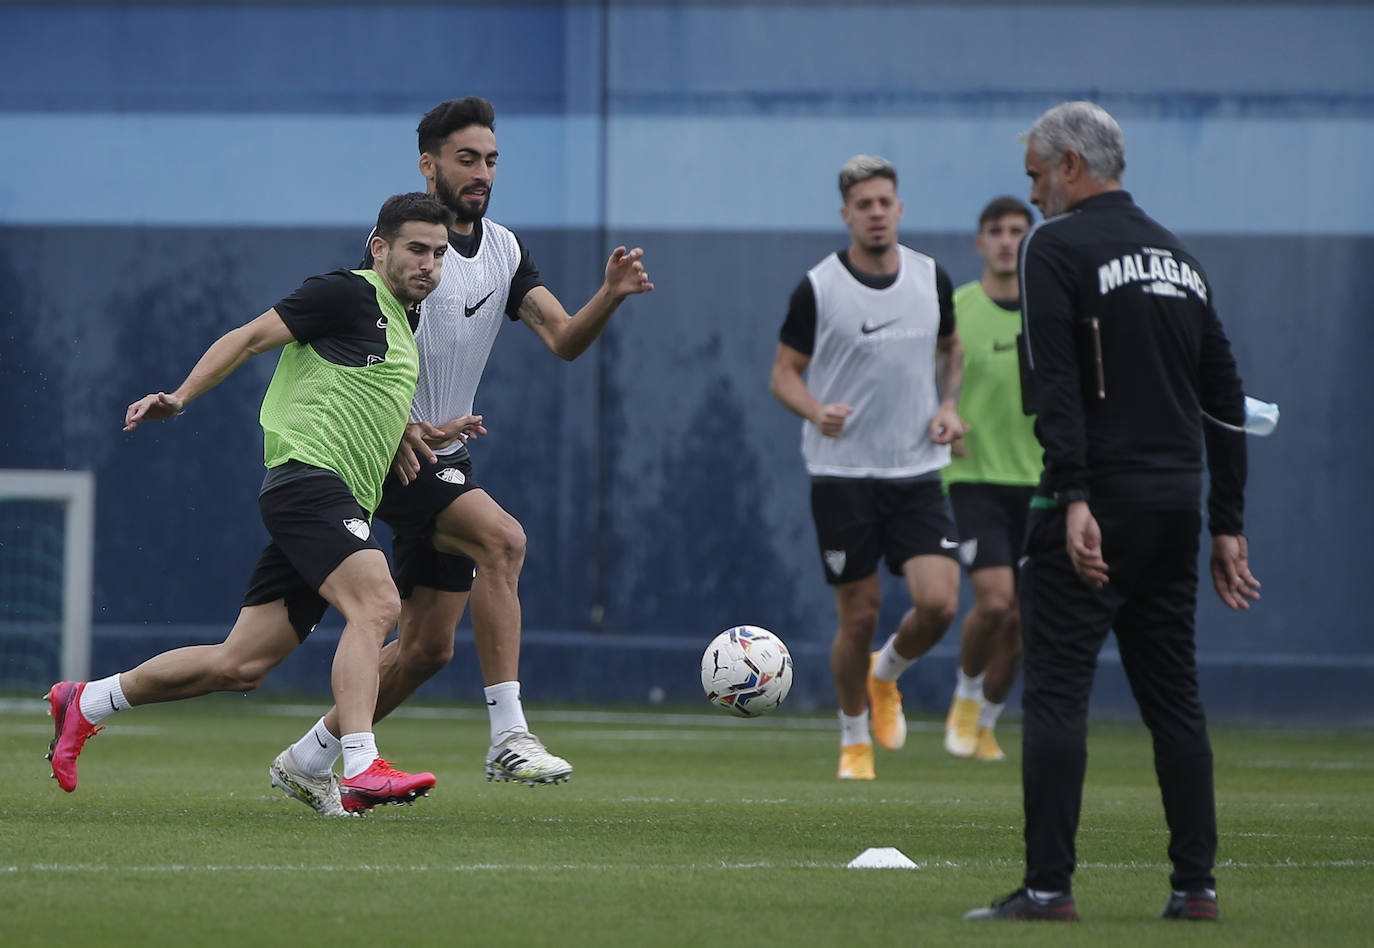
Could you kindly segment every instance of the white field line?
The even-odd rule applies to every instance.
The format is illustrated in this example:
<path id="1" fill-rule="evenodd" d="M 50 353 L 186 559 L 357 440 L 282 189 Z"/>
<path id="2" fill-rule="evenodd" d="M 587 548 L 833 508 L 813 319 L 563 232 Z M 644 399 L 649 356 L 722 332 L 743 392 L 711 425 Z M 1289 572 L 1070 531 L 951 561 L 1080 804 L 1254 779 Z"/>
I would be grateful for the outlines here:
<path id="1" fill-rule="evenodd" d="M 0 724 L 0 735 L 28 736 L 39 735 L 52 739 L 54 732 L 53 726 L 50 721 L 44 724 Z M 135 725 L 126 726 L 120 725 L 120 733 L 143 735 L 160 735 L 166 733 L 167 729 L 161 726 Z"/>
<path id="2" fill-rule="evenodd" d="M 0 872 L 11 874 L 110 873 L 316 873 L 393 872 L 397 873 L 540 872 L 637 872 L 728 871 L 768 869 L 832 870 L 848 868 L 845 862 L 801 861 L 760 861 L 750 862 L 629 864 L 625 863 L 478 863 L 450 865 L 407 865 L 209 864 L 121 865 L 74 863 L 43 863 L 24 866 L 1 866 Z M 1249 862 L 1227 860 L 1218 863 L 1217 869 L 1266 870 L 1374 869 L 1374 859 L 1346 859 L 1342 860 Z M 977 860 L 960 862 L 932 859 L 916 862 L 916 869 L 978 871 L 1019 867 L 1021 862 L 1010 859 Z M 1170 864 L 1132 861 L 1120 863 L 1080 862 L 1079 869 L 1115 871 L 1169 870 Z"/>
<path id="3" fill-rule="evenodd" d="M 538 711 L 539 719 L 564 724 L 614 725 L 623 729 L 614 733 L 578 731 L 580 740 L 627 741 L 664 739 L 683 740 L 711 740 L 723 729 L 747 728 L 759 731 L 835 731 L 835 719 L 828 715 L 771 715 L 765 718 L 746 719 L 708 711 L 701 713 L 661 712 L 633 709 L 622 711 L 597 711 L 577 709 L 547 709 Z M 1374 770 L 1374 760 L 1320 761 L 1262 759 L 1233 761 L 1235 766 L 1258 769 L 1335 770 Z M 391 717 L 403 719 L 485 721 L 489 718 L 485 708 L 405 706 L 393 711 Z M 266 716 L 316 719 L 321 711 L 321 705 L 270 703 L 241 705 L 234 713 Z M 0 698 L 0 714 L 30 714 L 47 717 L 47 705 L 41 697 L 31 700 Z M 909 731 L 916 733 L 944 733 L 943 721 L 908 720 Z M 50 725 L 0 724 L 0 734 L 27 734 L 50 730 Z M 123 717 L 118 723 L 121 734 L 156 735 L 164 732 L 162 727 L 125 724 Z M 1006 722 L 1002 729 L 1010 735 L 1020 732 L 1019 722 Z M 1268 729 L 1281 733 L 1288 729 Z"/>
<path id="4" fill-rule="evenodd" d="M 628 707 L 624 710 L 600 711 L 571 708 L 538 709 L 540 720 L 569 724 L 606 724 L 624 727 L 648 725 L 674 729 L 692 727 L 708 729 L 733 728 L 832 731 L 837 727 L 833 714 L 810 712 L 791 714 L 787 710 L 761 718 L 742 718 L 705 709 L 700 713 L 655 711 L 650 709 Z M 408 705 L 394 710 L 390 717 L 425 720 L 486 721 L 489 715 L 483 707 L 433 707 Z M 248 702 L 234 709 L 236 714 L 317 719 L 325 708 L 323 704 L 295 704 L 270 701 L 264 703 Z M 47 715 L 47 706 L 41 695 L 32 700 L 0 697 L 0 713 Z M 944 733 L 944 720 L 908 720 L 908 730 L 920 733 Z M 1309 728 L 1272 726 L 1250 727 L 1253 732 L 1281 735 L 1302 735 L 1310 732 Z M 1259 767 L 1305 766 L 1304 762 L 1267 761 L 1241 762 L 1236 765 Z M 1009 734 L 1020 734 L 1020 721 L 1010 720 L 999 723 L 999 729 Z M 1374 767 L 1374 763 L 1359 761 L 1349 765 L 1357 768 Z M 1322 766 L 1343 767 L 1341 761 Z"/>
<path id="5" fill-rule="evenodd" d="M 1365 835 L 1303 833 L 1246 832 L 1222 833 L 1223 837 L 1259 839 L 1284 839 L 1317 840 L 1345 842 L 1369 842 L 1374 841 L 1374 836 Z"/>
<path id="6" fill-rule="evenodd" d="M 1374 760 L 1342 761 L 1306 761 L 1284 760 L 1251 760 L 1237 762 L 1236 766 L 1248 768 L 1267 769 L 1288 769 L 1347 770 L 1374 770 Z"/>
<path id="7" fill-rule="evenodd" d="M 577 709 L 541 709 L 537 711 L 539 720 L 570 724 L 605 724 L 627 727 L 646 725 L 669 728 L 692 727 L 708 729 L 735 728 L 829 731 L 838 731 L 834 715 L 797 714 L 792 715 L 785 712 L 763 718 L 742 718 L 707 709 L 700 713 L 666 712 L 628 708 L 623 711 L 597 711 Z M 245 703 L 233 709 L 235 714 L 299 718 L 314 722 L 326 708 L 326 704 L 304 704 L 264 703 Z M 395 710 L 389 717 L 430 720 L 489 720 L 486 708 L 404 706 Z M 0 698 L 0 713 L 47 715 L 47 705 L 40 697 L 33 700 Z M 909 731 L 943 733 L 943 721 L 908 721 Z M 1008 733 L 1019 732 L 1019 725 L 1009 721 L 1005 727 Z"/>
<path id="8" fill-rule="evenodd" d="M 723 737 L 718 728 L 675 727 L 670 729 L 647 728 L 636 728 L 632 730 L 580 729 L 560 733 L 560 743 L 564 740 L 586 743 L 617 744 L 624 742 L 655 741 L 696 742 L 717 742 L 734 739 Z M 768 741 L 810 741 L 815 739 L 813 734 L 798 730 L 779 733 L 771 732 Z"/>

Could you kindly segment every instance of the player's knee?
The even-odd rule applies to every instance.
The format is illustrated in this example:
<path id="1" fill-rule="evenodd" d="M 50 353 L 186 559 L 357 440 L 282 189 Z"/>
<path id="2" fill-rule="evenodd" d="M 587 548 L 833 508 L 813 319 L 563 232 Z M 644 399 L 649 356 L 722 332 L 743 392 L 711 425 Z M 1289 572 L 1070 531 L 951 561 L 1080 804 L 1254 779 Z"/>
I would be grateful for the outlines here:
<path id="1" fill-rule="evenodd" d="M 263 656 L 250 656 L 242 657 L 228 656 L 218 669 L 218 681 L 214 691 L 249 692 L 257 689 L 278 662 Z"/>
<path id="2" fill-rule="evenodd" d="M 362 593 L 346 618 L 349 624 L 354 624 L 367 630 L 376 637 L 379 645 L 396 626 L 400 618 L 401 606 L 399 595 L 392 585 L 379 585 Z"/>
<path id="3" fill-rule="evenodd" d="M 488 533 L 482 545 L 482 556 L 478 561 L 479 569 L 483 569 L 518 574 L 522 568 L 526 552 L 526 535 L 521 524 L 513 518 L 509 519 Z"/>
<path id="4" fill-rule="evenodd" d="M 1014 622 L 1016 614 L 1016 604 L 1015 599 L 1002 593 L 986 593 L 977 603 L 978 607 L 983 613 L 989 623 L 994 625 L 998 628 L 1004 628 L 1008 622 Z"/>
<path id="5" fill-rule="evenodd" d="M 936 627 L 947 628 L 952 624 L 956 616 L 958 608 L 958 601 L 957 596 L 935 596 L 918 600 L 915 604 L 917 619 Z"/>
<path id="6" fill-rule="evenodd" d="M 369 609 L 369 615 L 373 628 L 378 632 L 379 643 L 384 640 L 397 625 L 400 616 L 401 606 L 400 600 L 393 590 L 391 595 L 383 595 L 373 602 Z"/>
<path id="7" fill-rule="evenodd" d="M 404 663 L 412 676 L 421 676 L 428 678 L 442 670 L 452 659 L 455 651 L 453 637 L 450 633 L 447 637 L 429 637 L 412 643 L 402 651 L 402 655 Z"/>
<path id="8" fill-rule="evenodd" d="M 864 605 L 847 610 L 841 621 L 838 635 L 842 640 L 862 642 L 866 648 L 877 632 L 879 616 L 878 607 Z"/>

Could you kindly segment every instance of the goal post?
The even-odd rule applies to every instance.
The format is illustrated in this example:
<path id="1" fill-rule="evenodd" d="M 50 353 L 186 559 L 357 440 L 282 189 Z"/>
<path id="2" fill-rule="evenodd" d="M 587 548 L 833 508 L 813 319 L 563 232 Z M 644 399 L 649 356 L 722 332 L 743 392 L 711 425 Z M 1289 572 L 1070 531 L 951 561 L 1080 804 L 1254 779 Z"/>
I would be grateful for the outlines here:
<path id="1" fill-rule="evenodd" d="M 4 640 L 16 638 L 23 626 L 42 628 L 60 625 L 60 650 L 55 669 L 63 680 L 83 681 L 89 679 L 91 662 L 91 603 L 93 587 L 95 477 L 91 471 L 0 469 L 0 509 L 5 509 L 4 567 L 0 582 L 0 655 L 8 649 Z M 34 539 L 35 530 L 25 528 L 31 521 L 9 511 L 17 501 L 19 507 L 53 504 L 61 505 L 60 558 L 54 551 L 27 547 L 24 541 Z M 29 607 L 23 599 L 26 587 L 39 589 L 34 595 L 59 602 L 58 616 L 41 616 L 41 606 Z M 43 564 L 34 565 L 36 560 L 53 560 L 60 564 L 60 579 L 43 576 Z M 60 597 L 47 588 L 55 581 L 60 584 Z M 11 680 L 10 684 L 40 684 Z"/>

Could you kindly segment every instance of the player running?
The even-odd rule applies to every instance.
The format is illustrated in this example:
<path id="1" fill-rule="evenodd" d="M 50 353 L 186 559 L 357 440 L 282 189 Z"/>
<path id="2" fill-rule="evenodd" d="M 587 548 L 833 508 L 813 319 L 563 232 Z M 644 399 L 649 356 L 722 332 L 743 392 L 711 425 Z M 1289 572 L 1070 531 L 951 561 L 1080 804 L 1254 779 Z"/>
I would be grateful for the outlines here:
<path id="1" fill-rule="evenodd" d="M 483 766 L 489 780 L 555 784 L 572 775 L 570 762 L 549 752 L 527 725 L 521 702 L 519 678 L 521 619 L 518 583 L 527 545 L 523 527 L 475 480 L 465 437 L 486 432 L 472 405 L 496 335 L 507 320 L 523 321 L 558 357 L 572 361 L 592 344 L 625 297 L 654 289 L 641 262 L 643 250 L 617 247 L 607 261 L 603 285 L 575 315 L 570 315 L 542 280 L 530 253 L 512 231 L 485 217 L 498 159 L 494 109 L 486 99 L 470 97 L 443 102 L 426 114 L 418 125 L 419 167 L 432 193 L 455 214 L 447 263 L 438 287 L 425 302 L 416 335 L 422 366 L 409 426 L 377 514 L 394 529 L 393 564 L 402 602 L 397 638 L 383 649 L 376 719 L 381 719 L 448 663 L 453 653 L 457 626 L 471 596 L 473 632 L 490 720 L 490 743 Z M 300 739 L 279 754 L 270 767 L 274 785 L 323 813 L 334 809 L 332 768 L 339 755 L 339 712 L 332 708 Z"/>
<path id="2" fill-rule="evenodd" d="M 253 356 L 274 349 L 283 350 L 261 407 L 267 471 L 258 503 L 271 540 L 259 559 L 235 625 L 221 644 L 184 647 L 164 652 L 130 670 L 92 682 L 58 682 L 47 695 L 56 730 L 48 755 L 54 777 L 65 792 L 77 788 L 77 757 L 105 719 L 128 708 L 225 691 L 252 690 L 310 634 L 330 604 L 345 617 L 331 673 L 342 737 L 343 781 L 331 777 L 332 813 L 365 812 L 377 804 L 408 802 L 436 785 L 434 774 L 399 772 L 379 755 L 372 728 L 381 646 L 401 611 L 397 591 L 368 522 L 382 495 L 382 484 L 406 425 L 419 370 L 413 320 L 415 306 L 437 286 L 448 247 L 449 209 L 425 193 L 394 196 L 383 205 L 369 247 L 373 268 L 315 276 L 259 317 L 217 339 L 173 393 L 152 393 L 128 406 L 124 430 L 133 431 L 147 420 L 172 418 Z"/>

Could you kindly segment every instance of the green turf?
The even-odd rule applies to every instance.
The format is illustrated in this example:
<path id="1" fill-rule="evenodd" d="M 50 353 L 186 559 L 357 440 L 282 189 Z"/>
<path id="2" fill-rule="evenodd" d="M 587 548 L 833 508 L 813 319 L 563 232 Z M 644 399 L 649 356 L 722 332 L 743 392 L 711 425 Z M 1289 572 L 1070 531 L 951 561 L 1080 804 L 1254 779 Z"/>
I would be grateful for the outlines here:
<path id="1" fill-rule="evenodd" d="M 935 720 L 917 720 L 905 751 L 878 755 L 879 780 L 854 784 L 834 779 L 837 736 L 833 718 L 790 715 L 738 722 L 709 710 L 673 715 L 529 711 L 542 737 L 577 767 L 570 784 L 538 788 L 486 783 L 480 770 L 487 739 L 484 715 L 432 707 L 382 723 L 381 749 L 401 767 L 436 771 L 439 787 L 415 806 L 380 809 L 366 820 L 325 820 L 270 788 L 265 771 L 273 755 L 314 719 L 307 711 L 254 697 L 216 697 L 124 713 L 86 746 L 77 793 L 59 791 L 42 756 L 51 732 L 40 701 L 31 714 L 0 704 L 0 755 L 6 776 L 0 814 L 0 945 L 380 946 L 441 945 L 1135 945 L 1374 945 L 1374 733 L 1214 727 L 1222 846 L 1218 871 L 1222 920 L 1217 926 L 1157 920 L 1167 893 L 1166 843 L 1146 734 L 1130 722 L 1094 724 L 1075 890 L 1083 922 L 1078 926 L 962 922 L 961 913 L 1015 887 L 1020 873 L 1020 793 L 1016 721 L 1000 729 L 1010 758 L 1001 765 L 953 760 L 942 753 Z M 855 870 L 844 865 L 866 847 L 895 846 L 919 864 L 916 870 Z"/>

